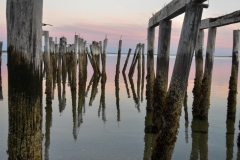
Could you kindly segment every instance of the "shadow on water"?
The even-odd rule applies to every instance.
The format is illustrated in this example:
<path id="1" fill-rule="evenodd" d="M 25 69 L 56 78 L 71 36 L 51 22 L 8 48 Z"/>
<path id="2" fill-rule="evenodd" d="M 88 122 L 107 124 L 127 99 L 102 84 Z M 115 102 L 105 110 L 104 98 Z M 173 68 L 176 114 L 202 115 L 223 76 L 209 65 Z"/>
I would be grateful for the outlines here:
<path id="1" fill-rule="evenodd" d="M 13 54 L 10 49 L 8 53 L 8 107 L 9 121 L 8 144 L 8 148 L 7 152 L 9 156 L 8 159 L 42 159 L 42 141 L 43 137 L 42 130 L 42 75 L 41 68 L 36 69 L 36 68 L 19 54 Z"/>

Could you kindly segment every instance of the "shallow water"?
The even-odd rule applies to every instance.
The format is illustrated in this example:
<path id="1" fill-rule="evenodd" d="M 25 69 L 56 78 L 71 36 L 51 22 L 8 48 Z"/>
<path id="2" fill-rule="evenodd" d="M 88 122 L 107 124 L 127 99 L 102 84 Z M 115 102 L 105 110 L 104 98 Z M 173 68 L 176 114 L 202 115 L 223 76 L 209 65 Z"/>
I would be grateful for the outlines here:
<path id="1" fill-rule="evenodd" d="M 107 55 L 107 80 L 105 88 L 105 110 L 100 106 L 101 86 L 101 82 L 90 85 L 89 91 L 85 96 L 85 105 L 80 113 L 78 110 L 78 84 L 77 86 L 76 105 L 67 80 L 66 87 L 66 106 L 62 112 L 59 111 L 59 96 L 63 97 L 63 86 L 62 82 L 58 84 L 56 79 L 55 84 L 54 97 L 52 105 L 52 112 L 47 110 L 45 101 L 46 97 L 44 93 L 45 89 L 45 79 L 43 80 L 42 121 L 42 132 L 44 135 L 42 142 L 42 151 L 43 159 L 127 159 L 148 159 L 154 135 L 144 133 L 146 112 L 145 88 L 146 84 L 146 79 L 144 83 L 143 97 L 141 100 L 141 91 L 138 92 L 137 79 L 137 68 L 133 77 L 134 87 L 134 91 L 127 76 L 127 80 L 130 96 L 128 96 L 126 87 L 121 71 L 119 82 L 119 108 L 117 102 L 114 77 L 117 59 L 117 55 Z M 195 69 L 194 58 L 189 77 L 188 89 L 187 110 L 182 109 L 179 132 L 177 138 L 172 159 L 198 159 L 200 156 L 204 159 L 236 159 L 238 150 L 236 141 L 239 131 L 238 127 L 239 121 L 239 108 L 237 104 L 237 110 L 235 124 L 234 122 L 226 124 L 226 114 L 227 106 L 228 86 L 231 70 L 231 57 L 215 57 L 212 82 L 211 103 L 209 112 L 208 125 L 205 124 L 207 128 L 207 132 L 192 132 L 192 129 L 196 123 L 192 122 L 192 107 L 193 97 L 192 92 L 194 81 Z M 0 159 L 7 159 L 8 141 L 8 86 L 7 55 L 3 53 L 2 60 L 2 73 L 3 101 L 0 101 Z M 86 87 L 87 89 L 93 73 L 89 62 L 88 67 Z M 170 59 L 170 67 L 169 80 L 171 75 L 175 59 L 173 55 Z M 121 69 L 122 69 L 127 55 L 122 55 L 121 60 Z M 232 131 L 227 134 L 227 127 Z M 132 56 L 130 57 L 128 67 L 130 64 Z M 185 118 L 188 113 L 188 120 Z M 126 73 L 129 72 L 127 67 Z M 60 86 L 62 91 L 59 92 Z"/>

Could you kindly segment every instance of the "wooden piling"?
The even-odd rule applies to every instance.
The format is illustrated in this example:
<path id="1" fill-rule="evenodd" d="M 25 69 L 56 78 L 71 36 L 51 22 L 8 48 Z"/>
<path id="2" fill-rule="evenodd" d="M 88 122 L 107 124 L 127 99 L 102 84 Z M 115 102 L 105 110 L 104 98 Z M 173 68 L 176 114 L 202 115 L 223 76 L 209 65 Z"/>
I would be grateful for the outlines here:
<path id="1" fill-rule="evenodd" d="M 134 63 L 139 49 L 140 48 L 139 44 L 137 44 L 135 50 L 134 54 L 131 65 L 130 66 L 128 75 L 131 75 L 133 66 Z"/>
<path id="2" fill-rule="evenodd" d="M 234 114 L 236 113 L 237 94 L 238 72 L 239 61 L 240 45 L 240 31 L 238 30 L 234 30 L 233 33 L 233 46 L 232 59 L 231 76 L 229 82 L 229 90 L 228 99 L 227 112 L 227 116 L 230 117 Z"/>
<path id="3" fill-rule="evenodd" d="M 8 150 L 7 148 L 8 159 L 42 159 L 42 137 L 43 139 L 42 130 L 42 68 L 41 64 L 42 60 L 42 16 L 43 0 L 23 0 L 19 1 L 11 0 L 7 0 L 6 12 L 7 20 L 7 33 L 8 73 L 8 124 L 10 129 L 8 131 Z"/>
<path id="4" fill-rule="evenodd" d="M 145 46 L 146 45 L 142 44 L 142 78 L 141 93 L 141 102 L 143 102 L 143 97 L 144 87 L 145 73 L 145 55 L 144 54 Z"/>
<path id="5" fill-rule="evenodd" d="M 128 54 L 126 60 L 125 59 L 124 69 L 123 67 L 122 73 L 125 73 L 126 68 L 128 63 L 129 57 L 131 53 L 131 48 L 129 48 Z"/>
<path id="6" fill-rule="evenodd" d="M 194 82 L 193 95 L 194 96 L 193 103 L 192 112 L 193 110 L 193 116 L 197 116 L 199 112 L 199 105 L 203 95 L 202 94 L 202 88 L 203 70 L 203 53 L 204 47 L 203 49 L 204 41 L 204 30 L 199 30 L 196 46 L 195 51 L 195 67 L 196 69 Z"/>
<path id="7" fill-rule="evenodd" d="M 75 35 L 74 38 L 74 53 L 77 54 L 78 54 L 78 46 L 79 48 L 78 43 L 78 35 Z"/>
<path id="8" fill-rule="evenodd" d="M 161 132 L 159 132 L 153 152 L 152 157 L 153 160 L 158 159 L 156 160 L 163 159 L 171 159 L 172 154 L 176 140 L 176 136 L 178 131 L 183 99 L 184 94 L 187 86 L 188 78 L 195 46 L 196 42 L 196 39 L 198 32 L 201 19 L 203 7 L 196 3 L 189 3 L 186 7 L 186 11 L 185 15 L 178 48 L 170 86 L 167 94 L 166 101 L 166 111 L 164 111 L 163 123 L 167 124 L 169 125 L 161 125 Z"/>
<path id="9" fill-rule="evenodd" d="M 138 50 L 134 60 L 133 61 L 132 68 L 131 66 L 131 71 L 129 72 L 129 76 L 131 76 L 132 77 L 134 73 L 135 69 L 137 63 L 139 58 L 140 58 L 141 53 L 141 49 L 142 49 L 140 42 L 138 45 Z"/>
<path id="10" fill-rule="evenodd" d="M 107 47 L 108 39 L 105 39 L 103 43 L 103 47 L 102 62 L 102 74 L 105 80 L 106 80 L 106 49 Z"/>
<path id="11" fill-rule="evenodd" d="M 3 99 L 2 85 L 2 76 L 1 71 L 2 57 L 2 44 L 3 44 L 0 40 L 0 101 L 4 100 Z"/>
<path id="12" fill-rule="evenodd" d="M 50 55 L 49 40 L 49 33 L 48 31 L 44 31 L 44 36 L 45 42 L 44 40 L 45 44 L 43 57 L 44 61 L 44 68 L 46 72 L 46 100 L 47 104 L 51 104 L 52 102 L 52 68 L 50 59 Z"/>
<path id="13" fill-rule="evenodd" d="M 147 78 L 146 90 L 147 108 L 147 110 L 153 110 L 154 98 L 154 82 L 155 78 L 154 71 L 154 48 L 155 32 L 155 28 L 148 28 L 148 38 L 147 36 L 148 41 L 147 50 L 148 50 L 147 55 L 147 73 L 146 80 Z"/>
<path id="14" fill-rule="evenodd" d="M 157 63 L 156 76 L 154 90 L 154 103 L 153 122 L 153 127 L 156 133 L 159 131 L 161 124 L 161 119 L 164 109 L 166 97 L 167 96 L 168 78 L 169 65 L 170 47 L 171 27 L 172 22 L 168 20 L 163 20 L 159 22 L 159 35 L 158 46 Z"/>
<path id="15" fill-rule="evenodd" d="M 121 52 L 122 44 L 122 40 L 119 40 L 118 53 L 117 62 L 116 67 L 115 78 L 115 82 L 118 81 L 119 81 L 120 66 Z"/>
<path id="16" fill-rule="evenodd" d="M 200 114 L 198 116 L 202 119 L 207 119 L 208 117 L 208 112 L 210 105 L 211 84 L 212 78 L 212 72 L 214 60 L 215 45 L 216 35 L 217 28 L 209 28 L 208 37 L 208 41 L 206 55 L 205 63 L 204 76 L 202 82 L 202 94 L 204 94 L 204 97 L 203 95 L 199 105 Z"/>

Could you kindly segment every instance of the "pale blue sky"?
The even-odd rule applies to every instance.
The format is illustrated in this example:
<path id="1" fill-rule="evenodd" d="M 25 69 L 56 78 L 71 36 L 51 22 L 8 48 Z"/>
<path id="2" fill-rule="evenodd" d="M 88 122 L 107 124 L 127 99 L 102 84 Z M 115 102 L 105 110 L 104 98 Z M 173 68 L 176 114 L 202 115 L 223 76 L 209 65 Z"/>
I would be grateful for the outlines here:
<path id="1" fill-rule="evenodd" d="M 89 0 L 85 1 L 81 0 L 44 0 L 43 13 L 43 22 L 52 24 L 53 27 L 46 26 L 42 29 L 50 31 L 50 36 L 57 37 L 66 36 L 68 40 L 68 43 L 73 43 L 73 37 L 76 31 L 78 33 L 90 43 L 91 41 L 95 40 L 99 41 L 104 39 L 106 33 L 108 35 L 109 43 L 107 52 L 117 52 L 118 40 L 122 34 L 123 46 L 123 52 L 127 52 L 128 48 L 135 48 L 135 45 L 140 42 L 146 44 L 147 30 L 148 20 L 152 13 L 159 11 L 163 5 L 169 3 L 170 0 L 161 1 L 163 0 L 123 0 L 119 1 L 113 0 Z M 220 0 L 212 0 L 209 2 L 210 7 L 204 10 L 202 18 L 214 17 L 226 14 L 240 9 L 240 0 L 230 0 L 226 1 Z M 232 25 L 220 28 L 217 30 L 216 55 L 231 55 L 232 45 L 232 33 L 234 29 L 240 29 L 240 23 L 238 24 Z M 175 54 L 176 51 L 182 23 L 184 15 L 181 15 L 173 20 L 171 44 L 171 54 Z M 6 0 L 1 0 L 0 5 L 0 41 L 4 41 L 4 51 L 6 48 Z M 207 29 L 204 36 L 207 37 Z M 156 35 L 158 32 L 158 28 L 156 28 Z M 157 45 L 157 35 L 156 37 L 156 47 Z"/>

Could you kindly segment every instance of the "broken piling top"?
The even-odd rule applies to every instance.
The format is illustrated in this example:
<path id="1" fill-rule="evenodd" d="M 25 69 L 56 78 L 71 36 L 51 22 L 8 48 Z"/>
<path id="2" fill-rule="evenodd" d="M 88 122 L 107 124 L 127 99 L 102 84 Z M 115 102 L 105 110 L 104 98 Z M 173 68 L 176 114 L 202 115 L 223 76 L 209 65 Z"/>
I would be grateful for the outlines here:
<path id="1" fill-rule="evenodd" d="M 172 0 L 170 3 L 165 6 L 161 10 L 154 14 L 153 15 L 149 20 L 149 22 L 148 27 L 150 28 L 158 26 L 159 22 L 164 19 L 171 19 L 185 12 L 186 8 L 186 5 L 192 2 L 198 3 L 202 3 L 208 0 Z"/>
<path id="2" fill-rule="evenodd" d="M 79 48 L 78 43 L 79 45 L 78 40 L 79 40 L 78 35 L 75 35 L 74 39 L 75 37 L 74 44 L 74 53 L 77 54 L 78 52 L 78 46 Z"/>
<path id="3" fill-rule="evenodd" d="M 104 41 L 103 46 L 103 54 L 106 54 L 106 50 L 108 41 L 107 37 Z"/>
<path id="4" fill-rule="evenodd" d="M 236 23 L 240 22 L 240 10 L 229 14 L 226 14 L 226 15 L 214 18 L 210 18 L 202 20 L 201 22 L 200 29 L 205 29 L 213 27 L 219 27 L 227 25 Z"/>
<path id="5" fill-rule="evenodd" d="M 45 42 L 44 46 L 44 50 L 45 54 L 49 54 L 50 53 L 49 44 L 49 31 L 44 31 L 44 44 Z"/>
<path id="6" fill-rule="evenodd" d="M 67 39 L 65 37 L 61 37 L 60 39 L 60 43 L 59 46 L 60 44 L 59 48 L 59 52 L 60 54 L 63 53 L 63 54 L 66 53 L 67 49 Z"/>

